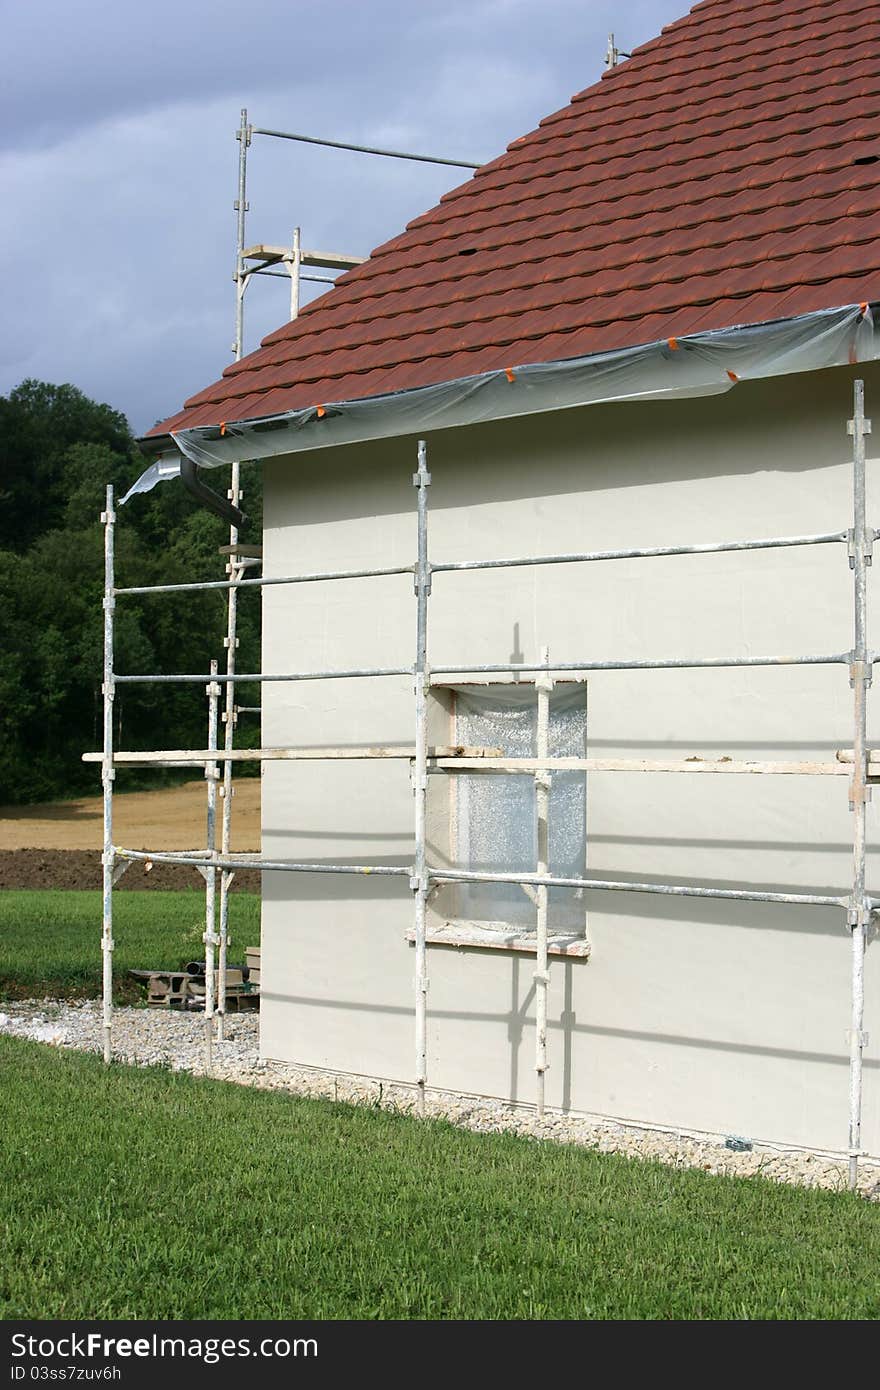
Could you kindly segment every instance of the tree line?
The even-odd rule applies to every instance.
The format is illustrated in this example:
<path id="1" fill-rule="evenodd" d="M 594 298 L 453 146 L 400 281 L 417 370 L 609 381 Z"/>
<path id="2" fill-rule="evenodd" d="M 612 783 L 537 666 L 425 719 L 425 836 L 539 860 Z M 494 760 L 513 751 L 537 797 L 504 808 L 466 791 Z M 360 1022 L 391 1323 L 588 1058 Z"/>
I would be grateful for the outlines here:
<path id="1" fill-rule="evenodd" d="M 72 386 L 26 380 L 0 402 L 0 805 L 51 800 L 98 790 L 99 769 L 81 762 L 82 752 L 102 747 L 103 529 L 99 521 L 108 482 L 120 498 L 145 466 L 125 417 L 106 404 L 97 403 Z M 224 558 L 217 552 L 228 540 L 227 524 L 195 504 L 178 484 L 165 484 L 117 509 L 116 582 L 120 587 L 224 578 Z M 212 657 L 225 664 L 226 591 L 124 598 L 116 607 L 116 669 L 121 672 L 207 671 Z M 207 705 L 203 686 L 117 686 L 114 733 L 119 747 L 205 746 Z M 260 670 L 259 590 L 241 592 L 239 605 L 240 669 Z M 255 470 L 247 479 L 247 510 L 255 539 L 261 528 L 260 480 Z M 118 786 L 155 785 L 161 774 L 120 770 Z M 258 720 L 242 732 L 238 742 L 258 743 Z M 211 482 L 222 494 L 229 485 L 225 469 Z M 259 704 L 257 689 L 242 691 L 243 703 Z"/>

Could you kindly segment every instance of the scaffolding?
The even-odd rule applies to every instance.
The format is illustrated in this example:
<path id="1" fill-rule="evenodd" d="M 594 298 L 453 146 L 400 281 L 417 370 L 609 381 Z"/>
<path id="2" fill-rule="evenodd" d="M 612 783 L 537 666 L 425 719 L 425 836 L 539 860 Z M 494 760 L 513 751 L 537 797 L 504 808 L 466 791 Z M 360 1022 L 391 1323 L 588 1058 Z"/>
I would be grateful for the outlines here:
<path id="1" fill-rule="evenodd" d="M 426 442 L 420 440 L 413 482 L 416 492 L 416 558 L 411 565 L 247 578 L 235 563 L 229 580 L 125 588 L 116 586 L 114 555 L 116 519 L 113 490 L 108 486 L 103 520 L 105 556 L 103 722 L 104 752 L 84 756 L 102 764 L 104 818 L 102 931 L 104 1058 L 112 1058 L 113 886 L 134 861 L 192 865 L 204 876 L 206 888 L 205 1060 L 210 1070 L 215 1024 L 222 1039 L 228 948 L 228 890 L 237 869 L 253 869 L 310 874 L 405 877 L 412 893 L 415 957 L 414 1076 L 419 1114 L 424 1112 L 427 1083 L 427 905 L 432 890 L 444 883 L 515 884 L 530 892 L 535 908 L 535 1059 L 537 1111 L 544 1114 L 544 1078 L 547 1067 L 548 891 L 554 888 L 830 908 L 842 911 L 851 942 L 848 1165 L 850 1186 L 856 1187 L 861 1146 L 865 950 L 869 925 L 880 901 L 866 892 L 866 805 L 880 774 L 880 755 L 867 747 L 867 693 L 880 653 L 869 650 L 867 630 L 867 574 L 878 533 L 866 521 L 866 437 L 872 430 L 864 409 L 864 382 L 855 382 L 852 435 L 852 527 L 841 531 L 710 543 L 444 562 L 428 558 L 429 474 Z M 513 662 L 473 665 L 432 665 L 429 660 L 429 602 L 435 576 L 473 571 L 837 545 L 847 557 L 853 576 L 853 646 L 837 652 L 632 660 L 552 660 L 544 647 L 539 663 Z M 793 892 L 553 875 L 549 870 L 548 797 L 554 773 L 591 773 L 846 777 L 852 818 L 852 875 L 850 892 L 840 894 Z M 853 692 L 853 743 L 825 761 L 770 761 L 553 757 L 548 752 L 549 701 L 554 681 L 571 672 L 795 666 L 836 665 L 846 669 Z M 237 761 L 399 759 L 410 764 L 413 799 L 413 851 L 410 865 L 316 863 L 231 852 L 232 768 Z M 414 664 L 408 666 L 240 674 L 235 668 L 235 602 L 239 590 L 249 587 L 327 583 L 407 575 L 414 579 Z M 412 680 L 414 744 L 406 746 L 234 748 L 236 684 L 392 678 Z M 427 779 L 433 774 L 458 775 L 473 772 L 528 776 L 534 783 L 538 849 L 534 872 L 496 873 L 436 866 L 426 856 Z M 213 661 L 207 674 L 125 674 L 114 669 L 115 604 L 131 595 L 195 592 L 220 588 L 230 592 L 226 672 Z M 490 674 L 534 677 L 537 706 L 537 757 L 515 759 L 492 747 L 430 747 L 428 741 L 428 701 L 432 685 L 448 684 L 449 678 Z M 206 845 L 189 851 L 143 851 L 114 844 L 113 793 L 116 767 L 134 764 L 202 766 L 208 782 Z M 127 683 L 204 685 L 208 701 L 207 746 L 203 749 L 115 750 L 113 710 L 116 687 Z M 219 849 L 217 843 L 217 793 L 223 794 Z M 218 740 L 221 702 L 226 721 L 222 748 Z"/>
<path id="2" fill-rule="evenodd" d="M 267 276 L 290 280 L 290 321 L 298 316 L 300 308 L 300 284 L 304 281 L 333 286 L 334 277 L 309 274 L 308 269 L 346 271 L 362 264 L 365 258 L 345 253 L 303 249 L 301 228 L 294 229 L 290 245 L 282 246 L 260 243 L 246 246 L 248 155 L 254 137 L 263 137 L 376 157 L 472 170 L 480 168 L 478 163 L 445 157 L 365 145 L 261 127 L 249 123 L 247 108 L 242 108 L 236 136 L 238 143 L 238 186 L 234 209 L 237 215 L 237 237 L 234 276 L 236 299 L 235 329 L 232 350 L 235 361 L 243 355 L 245 294 L 253 276 Z"/>
<path id="3" fill-rule="evenodd" d="M 248 152 L 256 136 L 384 158 L 473 170 L 480 164 L 445 157 L 376 147 L 250 125 L 247 108 L 242 108 L 235 136 L 238 143 L 237 195 L 233 206 L 236 214 L 236 251 L 233 278 L 235 286 L 235 323 L 232 349 L 234 360 L 239 361 L 244 353 L 244 315 L 246 290 L 256 275 L 287 279 L 290 287 L 289 320 L 294 321 L 300 313 L 302 281 L 332 286 L 335 282 L 332 276 L 309 274 L 309 269 L 347 271 L 363 263 L 365 258 L 345 253 L 303 249 L 301 228 L 295 227 L 289 247 L 258 243 L 247 247 L 248 181 Z M 258 715 L 261 707 L 236 705 L 237 593 L 245 584 L 245 571 L 260 559 L 240 542 L 239 527 L 233 519 L 230 525 L 226 585 L 214 584 L 213 588 L 227 587 L 226 682 L 222 713 L 224 756 L 220 795 L 222 806 L 220 833 L 222 853 L 228 856 L 231 848 L 234 732 L 241 714 Z M 220 876 L 218 948 L 221 980 L 225 979 L 228 944 L 229 893 L 235 869 L 223 869 Z M 240 505 L 244 497 L 238 460 L 231 464 L 230 485 L 227 494 L 233 516 L 241 516 Z M 223 1037 L 226 990 L 219 992 L 219 1038 Z"/>

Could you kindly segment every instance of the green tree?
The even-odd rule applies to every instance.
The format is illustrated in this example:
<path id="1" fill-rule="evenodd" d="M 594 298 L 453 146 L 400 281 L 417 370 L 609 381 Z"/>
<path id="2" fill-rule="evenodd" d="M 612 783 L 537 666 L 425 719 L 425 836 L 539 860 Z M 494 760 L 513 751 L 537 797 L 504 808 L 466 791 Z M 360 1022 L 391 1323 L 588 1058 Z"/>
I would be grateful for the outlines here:
<path id="1" fill-rule="evenodd" d="M 81 762 L 81 753 L 101 745 L 103 533 L 99 520 L 108 481 L 120 496 L 145 465 L 122 415 L 90 400 L 75 388 L 28 381 L 0 401 L 0 567 L 4 576 L 4 602 L 0 610 L 0 803 L 18 803 L 57 798 L 97 788 L 97 769 Z M 135 586 L 224 577 L 224 562 L 217 550 L 229 537 L 224 522 L 194 504 L 182 488 L 172 483 L 133 499 L 119 514 L 117 530 L 117 584 Z M 224 663 L 225 590 L 196 594 L 140 596 L 120 600 L 116 610 L 116 670 L 124 672 L 207 671 L 212 656 Z M 202 686 L 119 686 L 115 703 L 116 737 L 129 747 L 204 746 L 207 706 Z M 240 661 L 259 670 L 259 591 L 244 591 L 240 597 Z M 248 477 L 248 505 L 254 536 L 260 535 L 260 479 Z M 120 785 L 155 784 L 159 773 L 120 774 Z M 229 483 L 221 470 L 216 485 L 221 493 Z"/>
<path id="2" fill-rule="evenodd" d="M 66 508 L 71 450 L 78 446 L 101 446 L 120 463 L 131 459 L 133 438 L 124 416 L 110 407 L 90 400 L 73 385 L 54 385 L 27 379 L 0 402 L 0 548 L 22 554 L 40 535 L 61 523 Z"/>

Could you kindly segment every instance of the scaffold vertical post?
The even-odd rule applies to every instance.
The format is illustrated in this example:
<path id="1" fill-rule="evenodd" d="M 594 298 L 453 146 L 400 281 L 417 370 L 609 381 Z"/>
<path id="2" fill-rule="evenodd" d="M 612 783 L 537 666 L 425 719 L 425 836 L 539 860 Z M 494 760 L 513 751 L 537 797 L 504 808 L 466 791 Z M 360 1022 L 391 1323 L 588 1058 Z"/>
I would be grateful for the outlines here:
<path id="1" fill-rule="evenodd" d="M 232 583 L 227 596 L 226 673 L 230 678 L 225 685 L 224 714 L 224 751 L 231 752 L 234 746 L 237 709 L 234 677 L 236 670 L 238 640 L 237 631 L 237 606 L 238 594 L 237 581 L 241 580 L 243 572 L 234 549 L 240 540 L 238 530 L 233 524 L 230 528 L 230 553 L 228 570 Z M 225 1034 L 226 986 L 229 937 L 229 891 L 234 874 L 224 868 L 220 878 L 218 1015 L 218 1037 L 222 1041 Z M 233 782 L 233 762 L 227 758 L 223 766 L 221 834 L 221 853 L 228 858 L 231 848 L 234 787 Z M 233 462 L 228 495 L 234 506 L 238 506 L 241 500 L 240 475 L 240 463 Z"/>
<path id="2" fill-rule="evenodd" d="M 252 136 L 246 107 L 241 109 L 240 126 L 236 134 L 239 144 L 238 194 L 235 204 L 237 219 L 236 258 L 236 313 L 233 352 L 236 362 L 243 356 L 244 295 L 248 282 L 245 272 L 244 255 L 246 235 L 247 195 L 247 152 Z M 235 563 L 238 558 L 234 549 L 239 540 L 238 528 L 232 525 L 229 536 L 230 550 L 228 572 L 231 582 L 227 602 L 227 676 L 234 677 L 236 668 L 238 583 L 244 571 Z M 233 875 L 225 869 L 220 878 L 219 1006 L 218 1035 L 222 1041 L 225 1030 L 226 981 L 229 934 L 229 890 Z M 226 760 L 223 771 L 221 834 L 221 852 L 227 857 L 231 848 L 232 806 L 234 792 L 232 763 Z M 235 682 L 231 678 L 226 684 L 224 708 L 224 751 L 233 749 L 236 718 Z M 237 508 L 241 502 L 240 463 L 233 460 L 228 498 Z"/>
<path id="3" fill-rule="evenodd" d="M 536 953 L 535 984 L 536 1104 L 538 1117 L 543 1117 L 545 1109 L 545 1076 L 549 1065 L 547 1050 L 547 1011 L 549 979 L 548 931 L 549 888 L 540 884 L 536 889 Z M 551 784 L 551 772 L 548 765 L 535 773 L 535 790 L 537 833 L 537 875 L 549 875 L 549 811 Z M 548 670 L 537 673 L 535 681 L 537 697 L 537 729 L 536 752 L 539 759 L 549 758 L 550 698 L 554 682 L 549 670 L 549 648 L 541 650 L 541 659 Z"/>
<path id="4" fill-rule="evenodd" d="M 103 1053 L 105 1065 L 110 1063 L 112 1052 L 113 995 L 113 891 L 115 864 L 113 840 L 113 789 L 115 774 L 113 760 L 115 687 L 114 682 L 115 549 L 115 533 L 114 488 L 109 484 L 106 489 L 105 509 L 100 518 L 104 526 L 104 547 L 105 569 L 103 606 L 104 625 L 103 646 L 103 748 L 102 771 L 103 805 L 103 842 L 102 861 L 103 883 L 102 918 L 102 993 L 103 1015 Z"/>
<path id="5" fill-rule="evenodd" d="M 301 228 L 297 227 L 293 229 L 292 248 L 292 255 L 287 264 L 290 280 L 290 306 L 289 317 L 292 322 L 298 317 L 300 309 L 300 282 L 302 255 L 302 243 Z"/>
<path id="6" fill-rule="evenodd" d="M 215 948 L 220 940 L 216 931 L 216 892 L 217 870 L 212 862 L 204 871 L 206 891 L 205 930 L 203 939 L 205 946 L 205 1071 L 211 1073 L 215 1004 Z M 218 773 L 218 762 L 209 760 L 204 768 L 207 781 L 207 811 L 206 844 L 212 855 L 216 853 L 216 816 Z M 211 680 L 206 688 L 208 699 L 208 752 L 217 752 L 218 736 L 220 685 L 216 680 L 218 662 L 212 659 L 210 669 Z"/>
<path id="7" fill-rule="evenodd" d="M 426 923 L 428 888 L 426 858 L 427 760 L 427 704 L 429 677 L 427 662 L 427 625 L 428 601 L 431 589 L 431 575 L 428 557 L 428 488 L 432 479 L 427 467 L 427 448 L 424 439 L 418 442 L 418 469 L 412 480 L 418 491 L 418 549 L 414 583 L 417 606 L 416 662 L 414 668 L 415 718 L 415 755 L 413 765 L 414 825 L 414 866 L 411 884 L 414 902 L 416 1076 L 418 1113 L 424 1115 L 427 1078 L 427 962 Z"/>
<path id="8" fill-rule="evenodd" d="M 234 274 L 236 294 L 235 334 L 233 342 L 233 353 L 235 360 L 240 360 L 243 352 L 244 297 L 248 282 L 244 260 L 246 230 L 247 198 L 247 152 L 251 139 L 251 129 L 248 123 L 246 108 L 242 108 L 240 114 L 240 125 L 235 135 L 239 143 L 238 194 L 234 204 L 237 217 L 236 261 Z"/>
<path id="9" fill-rule="evenodd" d="M 866 526 L 866 437 L 871 431 L 871 421 L 865 418 L 863 380 L 854 383 L 854 412 L 848 428 L 853 438 L 853 529 L 850 536 L 849 551 L 854 583 L 854 641 L 850 669 L 850 679 L 854 694 L 854 718 L 853 773 L 850 792 L 850 802 L 853 815 L 853 883 L 848 918 L 851 940 L 851 1002 L 849 1086 L 849 1187 L 856 1189 L 861 1149 L 861 1126 L 864 1038 L 864 964 L 870 909 L 865 890 L 866 864 L 866 810 L 869 797 L 867 733 L 867 694 L 872 678 L 872 666 L 867 644 L 867 569 L 872 561 L 873 534 Z"/>

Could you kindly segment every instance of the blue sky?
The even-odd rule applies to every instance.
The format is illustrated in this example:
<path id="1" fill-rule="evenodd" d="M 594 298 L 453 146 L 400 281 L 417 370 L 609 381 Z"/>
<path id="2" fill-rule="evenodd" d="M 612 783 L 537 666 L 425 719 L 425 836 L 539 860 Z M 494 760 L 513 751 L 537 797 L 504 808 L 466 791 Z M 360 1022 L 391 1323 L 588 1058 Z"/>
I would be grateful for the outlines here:
<path id="1" fill-rule="evenodd" d="M 257 125 L 469 159 L 488 159 L 601 75 L 609 29 L 622 50 L 646 41 L 689 8 L 688 0 L 455 0 L 328 0 L 320 7 L 295 0 L 266 0 L 256 9 L 216 0 L 0 0 L 4 55 L 0 130 L 5 328 L 0 345 L 0 393 L 28 377 L 73 384 L 125 412 L 137 433 L 179 408 L 185 397 L 216 378 L 231 358 L 237 145 L 234 135 L 242 105 Z M 307 245 L 365 255 L 461 180 L 457 171 L 255 139 L 250 158 L 248 241 L 286 242 L 297 224 Z M 286 286 L 268 278 L 248 289 L 246 349 L 286 318 Z"/>

